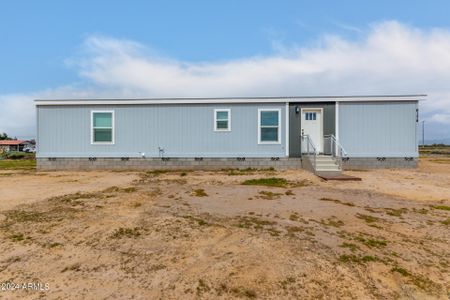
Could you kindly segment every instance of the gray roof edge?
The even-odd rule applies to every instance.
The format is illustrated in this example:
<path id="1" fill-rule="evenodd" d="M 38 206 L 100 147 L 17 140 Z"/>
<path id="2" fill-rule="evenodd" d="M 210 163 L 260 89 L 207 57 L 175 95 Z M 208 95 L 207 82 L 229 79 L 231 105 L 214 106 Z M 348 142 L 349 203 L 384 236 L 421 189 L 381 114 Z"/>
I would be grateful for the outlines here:
<path id="1" fill-rule="evenodd" d="M 250 96 L 238 97 L 240 96 L 232 97 L 171 97 L 139 98 L 141 97 L 135 98 L 90 98 L 73 98 L 51 99 L 35 99 L 36 102 L 43 101 L 116 101 L 139 100 L 204 100 L 205 102 L 208 100 L 225 100 L 240 99 L 244 100 L 273 99 L 283 99 L 287 100 L 294 99 L 347 99 L 356 98 L 361 99 L 368 98 L 366 99 L 375 98 L 403 98 L 408 97 L 419 98 L 423 98 L 427 97 L 427 94 L 378 94 L 376 95 L 334 95 L 312 96 Z"/>
<path id="2" fill-rule="evenodd" d="M 426 94 L 415 94 L 413 95 L 379 95 L 347 96 L 319 96 L 267 97 L 234 97 L 212 98 L 124 98 L 115 98 L 67 99 L 47 99 L 49 100 L 40 99 L 34 100 L 36 106 L 77 105 L 142 105 L 146 104 L 150 105 L 165 104 L 163 105 L 178 104 L 222 104 L 245 103 L 288 103 L 303 102 L 307 103 L 320 102 L 383 102 L 406 101 L 420 101 L 425 100 Z"/>

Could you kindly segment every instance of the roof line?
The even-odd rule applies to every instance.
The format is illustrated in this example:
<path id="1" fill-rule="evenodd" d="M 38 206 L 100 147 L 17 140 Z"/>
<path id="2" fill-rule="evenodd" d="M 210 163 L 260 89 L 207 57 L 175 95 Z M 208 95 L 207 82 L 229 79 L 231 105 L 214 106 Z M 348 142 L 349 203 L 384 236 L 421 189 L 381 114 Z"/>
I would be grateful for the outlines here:
<path id="1" fill-rule="evenodd" d="M 242 97 L 169 97 L 147 98 L 76 98 L 54 99 L 35 99 L 34 102 L 45 101 L 53 101 L 57 102 L 64 101 L 107 101 L 138 100 L 150 100 L 154 101 L 163 100 L 228 100 L 234 99 L 251 100 L 265 99 L 263 100 L 278 99 L 341 99 L 364 98 L 368 99 L 373 98 L 378 98 L 415 97 L 413 98 L 422 97 L 427 97 L 427 94 L 395 94 L 391 95 L 387 94 L 382 94 L 380 95 L 351 95 L 347 96 L 339 95 L 313 96 L 258 96 L 252 97 L 248 96 Z"/>

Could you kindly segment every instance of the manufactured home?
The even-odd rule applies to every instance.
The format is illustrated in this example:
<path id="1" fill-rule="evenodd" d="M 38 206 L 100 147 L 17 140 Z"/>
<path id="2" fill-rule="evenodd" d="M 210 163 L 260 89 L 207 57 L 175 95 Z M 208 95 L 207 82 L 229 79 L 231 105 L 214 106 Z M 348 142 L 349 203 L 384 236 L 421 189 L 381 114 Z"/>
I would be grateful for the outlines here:
<path id="1" fill-rule="evenodd" d="M 425 99 L 425 95 L 384 95 L 380 96 L 272 97 L 208 98 L 113 99 L 36 100 L 37 116 L 37 165 L 40 170 L 61 169 L 134 169 L 138 168 L 177 169 L 269 168 L 305 168 L 314 172 L 339 172 L 344 169 L 417 167 L 418 153 L 417 129 L 418 121 L 418 102 Z"/>

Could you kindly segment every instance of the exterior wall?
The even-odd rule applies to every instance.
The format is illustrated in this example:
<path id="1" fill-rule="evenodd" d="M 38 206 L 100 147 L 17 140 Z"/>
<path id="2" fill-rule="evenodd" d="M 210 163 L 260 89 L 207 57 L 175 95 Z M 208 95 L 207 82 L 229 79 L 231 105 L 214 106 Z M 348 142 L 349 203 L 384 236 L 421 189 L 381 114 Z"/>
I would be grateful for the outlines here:
<path id="1" fill-rule="evenodd" d="M 289 108 L 289 157 L 301 157 L 301 113 L 296 114 L 295 109 L 297 105 L 300 108 L 323 108 L 323 135 L 335 134 L 335 102 L 318 102 L 316 103 L 290 103 Z"/>
<path id="2" fill-rule="evenodd" d="M 417 132 L 416 109 L 419 107 L 417 101 L 406 101 L 402 102 L 339 102 L 339 123 L 338 138 L 341 144 L 348 154 L 351 162 L 354 157 L 368 158 L 369 157 L 395 157 L 399 158 L 410 157 L 418 157 Z"/>
<path id="3" fill-rule="evenodd" d="M 38 157 L 141 157 L 140 153 L 145 153 L 145 157 L 160 157 L 159 147 L 164 148 L 164 157 L 286 157 L 286 138 L 285 103 L 237 104 L 227 104 L 184 104 L 118 105 L 100 105 L 38 106 Z M 91 145 L 91 110 L 115 110 L 115 145 Z M 280 121 L 281 131 L 280 144 L 258 144 L 258 108 L 273 108 L 281 110 Z M 231 109 L 231 132 L 214 132 L 214 109 Z"/>
<path id="4" fill-rule="evenodd" d="M 167 161 L 160 158 L 129 158 L 127 161 L 120 158 L 98 158 L 94 160 L 87 158 L 37 158 L 37 168 L 39 171 L 58 170 L 78 170 L 119 169 L 123 170 L 146 169 L 187 170 L 201 169 L 204 170 L 220 170 L 226 168 L 238 169 L 253 168 L 298 169 L 302 167 L 302 163 L 300 158 L 285 158 L 276 159 L 266 158 L 247 158 L 244 160 L 233 158 L 205 158 L 201 160 L 197 160 L 193 158 L 171 158 Z"/>

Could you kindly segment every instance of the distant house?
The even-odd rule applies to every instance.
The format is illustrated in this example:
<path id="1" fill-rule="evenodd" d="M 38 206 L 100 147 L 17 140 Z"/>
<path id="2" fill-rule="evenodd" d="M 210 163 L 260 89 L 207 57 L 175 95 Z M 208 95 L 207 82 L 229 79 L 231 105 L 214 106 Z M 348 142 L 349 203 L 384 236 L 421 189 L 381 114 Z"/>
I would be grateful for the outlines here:
<path id="1" fill-rule="evenodd" d="M 37 112 L 37 164 L 39 169 L 158 168 L 176 169 L 212 168 L 307 168 L 315 173 L 339 172 L 343 169 L 370 168 L 416 167 L 418 155 L 417 131 L 418 113 L 418 101 L 425 99 L 425 95 L 387 95 L 381 96 L 337 96 L 275 97 L 197 98 L 131 99 L 98 99 L 36 100 Z"/>
<path id="2" fill-rule="evenodd" d="M 23 151 L 23 149 L 31 144 L 29 141 L 21 140 L 0 140 L 0 152 L 19 151 Z"/>

